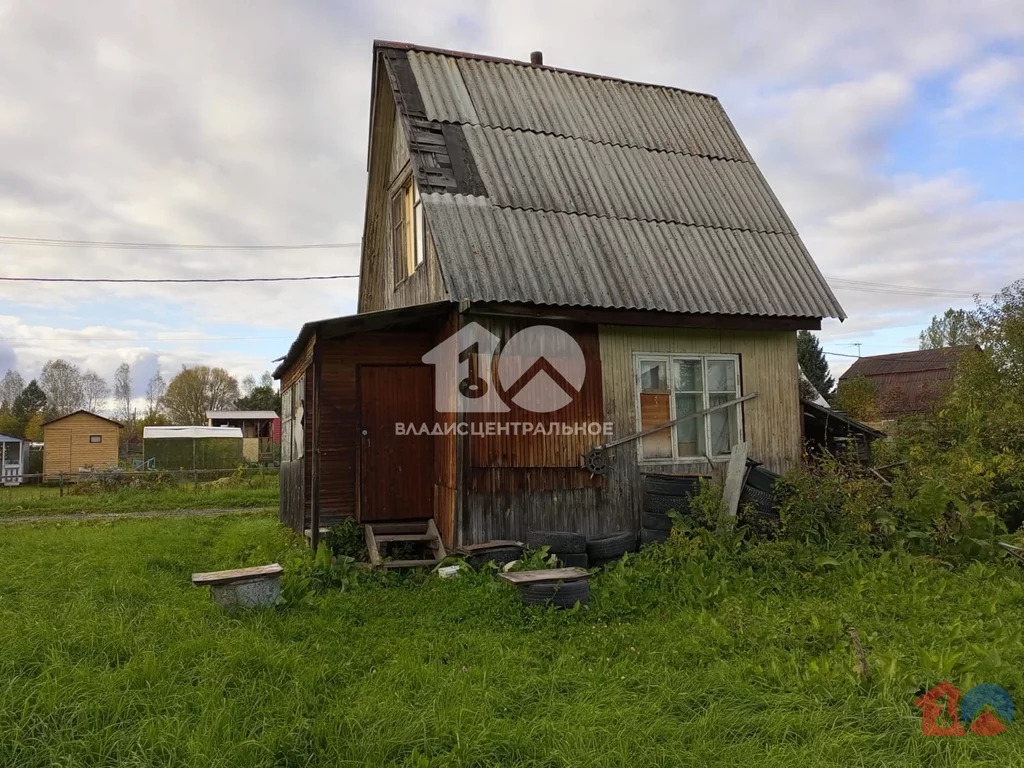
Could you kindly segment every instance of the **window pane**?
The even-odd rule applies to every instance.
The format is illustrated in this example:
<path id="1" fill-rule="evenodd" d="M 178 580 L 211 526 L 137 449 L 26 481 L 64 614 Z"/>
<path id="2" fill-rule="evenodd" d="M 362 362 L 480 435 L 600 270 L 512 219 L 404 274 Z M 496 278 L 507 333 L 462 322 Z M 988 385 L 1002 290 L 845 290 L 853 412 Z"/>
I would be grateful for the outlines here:
<path id="1" fill-rule="evenodd" d="M 703 392 L 701 362 L 698 358 L 697 360 L 676 360 L 676 382 L 675 387 L 676 391 L 687 392 Z"/>
<path id="2" fill-rule="evenodd" d="M 704 418 L 694 418 L 676 425 L 677 455 L 682 458 L 705 456 L 704 437 Z M 694 413 L 703 409 L 703 399 L 701 394 L 680 394 L 676 393 L 675 398 L 677 419 L 688 413 Z"/>
<path id="3" fill-rule="evenodd" d="M 733 446 L 739 442 L 739 423 L 738 404 L 725 409 L 707 415 L 713 457 L 719 456 L 729 452 Z M 711 406 L 723 404 L 735 398 L 734 393 L 724 394 L 710 394 L 709 401 Z"/>
<path id="4" fill-rule="evenodd" d="M 640 429 L 644 430 L 670 421 L 670 395 L 668 390 L 667 365 L 664 361 L 641 361 L 640 366 Z M 672 458 L 672 428 L 667 428 L 641 439 L 641 455 L 643 459 Z"/>
<path id="5" fill-rule="evenodd" d="M 641 392 L 668 392 L 669 389 L 667 381 L 666 363 L 662 361 L 640 361 L 640 368 Z"/>
<path id="6" fill-rule="evenodd" d="M 416 266 L 420 265 L 424 260 L 425 247 L 424 226 L 422 204 L 419 202 L 417 194 L 417 200 L 414 206 L 415 245 L 414 262 Z"/>
<path id="7" fill-rule="evenodd" d="M 736 371 L 735 360 L 707 360 L 708 392 L 723 392 L 736 393 Z"/>

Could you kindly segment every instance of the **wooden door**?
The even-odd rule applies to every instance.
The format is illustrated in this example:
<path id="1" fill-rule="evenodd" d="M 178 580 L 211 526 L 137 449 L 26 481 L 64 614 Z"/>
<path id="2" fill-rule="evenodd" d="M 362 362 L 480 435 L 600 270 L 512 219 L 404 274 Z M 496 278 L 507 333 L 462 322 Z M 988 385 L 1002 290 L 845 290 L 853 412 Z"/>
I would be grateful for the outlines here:
<path id="1" fill-rule="evenodd" d="M 396 424 L 432 427 L 435 421 L 432 367 L 424 365 L 397 365 L 393 366 L 359 366 L 359 379 L 361 415 L 359 518 L 361 522 L 431 518 L 433 511 L 433 437 L 428 434 L 396 434 Z"/>

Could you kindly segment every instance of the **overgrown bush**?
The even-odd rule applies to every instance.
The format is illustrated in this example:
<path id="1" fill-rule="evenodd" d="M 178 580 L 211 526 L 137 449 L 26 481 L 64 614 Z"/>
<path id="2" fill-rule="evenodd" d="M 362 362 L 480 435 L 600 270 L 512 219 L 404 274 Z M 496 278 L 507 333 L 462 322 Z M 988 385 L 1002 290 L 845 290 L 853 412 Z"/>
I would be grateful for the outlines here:
<path id="1" fill-rule="evenodd" d="M 329 528 L 323 538 L 323 542 L 335 556 L 349 557 L 358 562 L 368 562 L 368 556 L 364 528 L 353 518 L 345 518 L 342 522 Z"/>

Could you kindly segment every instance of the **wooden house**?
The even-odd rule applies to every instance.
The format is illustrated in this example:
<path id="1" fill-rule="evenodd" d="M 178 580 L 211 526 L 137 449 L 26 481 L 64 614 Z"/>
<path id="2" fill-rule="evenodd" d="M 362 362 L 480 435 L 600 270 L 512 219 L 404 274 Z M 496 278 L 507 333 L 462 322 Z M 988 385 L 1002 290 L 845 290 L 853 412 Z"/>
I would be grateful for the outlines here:
<path id="1" fill-rule="evenodd" d="M 243 455 L 245 460 L 253 462 L 266 462 L 274 459 L 276 446 L 280 444 L 281 420 L 275 411 L 245 411 L 241 410 L 223 411 L 208 410 L 206 414 L 208 427 L 232 427 L 242 429 Z"/>
<path id="2" fill-rule="evenodd" d="M 123 425 L 115 421 L 85 410 L 79 410 L 73 413 L 45 422 L 42 427 L 44 448 L 43 467 L 44 477 L 51 479 L 60 475 L 114 467 L 118 466 L 119 450 L 119 431 Z"/>
<path id="3" fill-rule="evenodd" d="M 823 317 L 845 318 L 841 308 L 719 103 L 713 96 L 527 63 L 379 41 L 374 46 L 365 220 L 358 314 L 305 324 L 275 373 L 282 386 L 282 521 L 317 538 L 319 529 L 351 516 L 363 523 L 432 519 L 447 546 L 523 537 L 530 528 L 600 533 L 639 527 L 645 474 L 705 474 L 741 441 L 766 468 L 781 472 L 800 459 L 802 443 L 796 331 L 819 328 Z M 602 474 L 584 460 L 597 446 L 718 405 L 720 409 L 605 451 Z"/>
<path id="4" fill-rule="evenodd" d="M 953 380 L 957 365 L 964 356 L 980 348 L 974 345 L 959 346 L 859 357 L 840 377 L 840 383 L 860 379 L 866 380 L 871 386 L 879 416 L 884 420 L 893 420 L 904 416 L 930 413 L 942 402 Z"/>

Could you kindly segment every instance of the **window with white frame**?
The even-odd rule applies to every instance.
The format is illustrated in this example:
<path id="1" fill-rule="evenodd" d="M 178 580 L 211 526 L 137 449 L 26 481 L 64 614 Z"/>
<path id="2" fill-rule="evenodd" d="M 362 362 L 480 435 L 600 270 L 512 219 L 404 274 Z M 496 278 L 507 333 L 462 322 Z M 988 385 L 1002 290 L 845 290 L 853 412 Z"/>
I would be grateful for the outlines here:
<path id="1" fill-rule="evenodd" d="M 637 397 L 638 430 L 642 431 L 738 398 L 741 393 L 738 356 L 732 355 L 659 355 L 646 353 L 636 356 L 638 390 Z M 640 459 L 647 461 L 663 461 L 711 458 L 726 455 L 742 438 L 742 407 L 738 404 L 681 423 L 640 439 Z"/>

